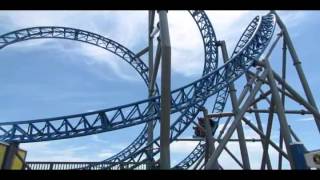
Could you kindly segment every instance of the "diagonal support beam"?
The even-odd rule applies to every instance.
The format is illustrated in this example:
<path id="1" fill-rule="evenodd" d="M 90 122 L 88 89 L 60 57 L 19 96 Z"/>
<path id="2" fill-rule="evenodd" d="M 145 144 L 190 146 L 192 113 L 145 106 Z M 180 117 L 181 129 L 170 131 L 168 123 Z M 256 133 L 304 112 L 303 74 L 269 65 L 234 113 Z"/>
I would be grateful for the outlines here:
<path id="1" fill-rule="evenodd" d="M 136 54 L 135 58 L 138 58 L 145 54 L 145 53 L 149 52 L 149 46 L 143 49 L 139 52 Z"/>
<path id="2" fill-rule="evenodd" d="M 237 127 L 237 132 L 239 140 L 240 149 L 242 160 L 244 167 L 244 169 L 250 169 L 250 164 L 248 152 L 245 140 L 244 132 L 243 130 L 242 123 L 239 123 Z M 235 117 L 238 115 L 239 111 L 239 105 L 237 101 L 236 93 L 236 89 L 235 88 L 234 83 L 230 83 L 229 86 L 229 91 L 231 99 L 233 111 L 235 115 Z M 224 41 L 220 41 L 219 43 L 221 48 L 224 62 L 225 63 L 229 60 L 228 55 L 226 45 Z"/>
<path id="3" fill-rule="evenodd" d="M 266 133 L 267 141 L 270 141 L 272 126 L 273 121 L 274 105 L 274 100 L 272 97 L 270 107 L 270 111 L 268 117 Z M 266 140 L 263 144 L 263 150 L 264 150 L 263 152 L 261 165 L 261 169 L 265 169 L 265 166 L 267 162 L 268 155 L 269 149 L 268 151 L 269 147 L 269 143 L 266 142 Z M 261 129 L 260 130 L 263 132 Z"/>
<path id="4" fill-rule="evenodd" d="M 219 145 L 216 150 L 209 159 L 207 165 L 206 163 L 205 169 L 212 169 L 213 166 L 215 162 L 216 162 L 222 151 L 224 146 L 226 146 L 226 145 L 228 141 L 231 137 L 238 124 L 241 123 L 241 120 L 246 111 L 257 93 L 261 87 L 262 83 L 262 81 L 258 79 L 258 81 L 252 92 L 247 99 L 243 105 L 240 109 L 239 113 L 235 118 L 233 122 L 226 133 L 222 141 Z M 267 69 L 266 71 L 265 69 L 261 76 L 261 79 L 265 79 L 268 73 Z"/>
<path id="5" fill-rule="evenodd" d="M 270 139 L 269 139 L 254 125 L 249 121 L 251 120 L 246 119 L 248 118 L 243 117 L 243 121 L 253 130 L 261 136 L 265 138 L 270 145 L 280 153 L 282 154 L 282 156 L 286 158 L 287 159 L 288 159 L 288 155 L 281 149 L 277 146 L 277 144 Z"/>
<path id="6" fill-rule="evenodd" d="M 285 41 L 293 61 L 295 67 L 302 85 L 306 96 L 307 98 L 309 103 L 318 111 L 318 109 L 312 93 L 308 83 L 301 65 L 301 61 L 300 61 L 288 32 L 286 27 L 279 16 L 275 11 L 271 11 L 274 15 L 275 13 L 277 23 L 281 29 L 282 30 Z M 317 125 L 319 133 L 320 131 L 320 119 L 315 117 L 315 121 Z"/>
<path id="7" fill-rule="evenodd" d="M 288 155 L 288 158 L 291 168 L 294 168 L 295 166 L 294 164 L 290 146 L 291 142 L 292 144 L 292 139 L 290 135 L 290 131 L 289 130 L 287 121 L 284 110 L 281 100 L 278 88 L 277 88 L 275 79 L 274 78 L 270 64 L 268 59 L 265 59 L 265 63 L 266 67 L 268 70 L 268 79 L 270 87 L 272 92 L 272 96 L 274 99 L 275 104 L 278 117 L 280 124 L 280 129 L 283 135 L 287 151 Z"/>

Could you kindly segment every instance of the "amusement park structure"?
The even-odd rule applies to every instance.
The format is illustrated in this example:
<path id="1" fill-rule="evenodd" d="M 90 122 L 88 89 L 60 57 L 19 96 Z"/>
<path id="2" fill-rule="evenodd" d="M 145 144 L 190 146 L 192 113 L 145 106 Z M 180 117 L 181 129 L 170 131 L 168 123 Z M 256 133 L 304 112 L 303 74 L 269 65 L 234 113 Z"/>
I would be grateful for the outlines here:
<path id="1" fill-rule="evenodd" d="M 86 170 L 143 169 L 208 169 L 221 170 L 229 168 L 223 166 L 219 159 L 224 152 L 242 169 L 283 169 L 283 162 L 289 163 L 289 169 L 306 169 L 319 168 L 320 162 L 319 151 L 307 149 L 297 133 L 291 128 L 288 120 L 291 115 L 312 115 L 318 131 L 320 133 L 320 115 L 314 98 L 302 68 L 301 62 L 285 25 L 274 10 L 263 16 L 257 16 L 252 20 L 243 33 L 231 54 L 227 53 L 226 42 L 217 39 L 212 25 L 204 10 L 191 10 L 189 13 L 197 25 L 203 41 L 204 51 L 204 65 L 202 77 L 182 87 L 171 90 L 171 49 L 167 11 L 149 11 L 148 32 L 148 45 L 137 54 L 115 41 L 97 34 L 83 30 L 66 27 L 45 26 L 22 29 L 7 33 L 0 36 L 0 49 L 12 44 L 28 40 L 50 38 L 74 40 L 100 47 L 116 55 L 131 65 L 140 75 L 148 88 L 148 99 L 120 106 L 83 113 L 45 119 L 41 119 L 0 123 L 0 141 L 5 142 L 8 146 L 2 169 L 10 169 L 17 150 L 20 143 L 40 142 L 85 136 L 113 131 L 138 125 L 145 124 L 143 130 L 130 145 L 115 155 L 99 162 L 35 162 L 29 161 L 23 162 L 23 169 L 40 170 L 65 170 L 69 169 Z M 177 164 L 172 165 L 170 159 L 170 144 L 176 141 L 199 141 L 193 151 Z M 292 59 L 298 77 L 296 81 L 302 85 L 304 94 L 299 93 L 287 81 L 287 59 Z M 259 167 L 253 167 L 251 163 L 248 143 L 256 143 L 261 145 L 262 156 L 259 160 Z M 279 73 L 275 70 L 270 62 L 271 56 L 279 42 L 282 43 L 282 57 L 274 61 L 282 66 Z M 190 126 L 194 128 L 196 137 L 192 139 L 182 139 L 181 134 Z M 259 135 L 258 139 L 246 138 L 247 129 Z M 153 136 L 156 124 L 160 124 L 160 134 L 157 138 Z M 157 85 L 156 80 L 161 63 L 161 87 Z M 295 109 L 288 109 L 287 105 L 289 100 L 297 105 Z M 147 65 L 140 57 L 148 53 Z M 205 104 L 212 97 L 214 101 L 212 107 Z M 227 111 L 225 107 L 228 100 L 231 104 L 232 109 Z M 277 151 L 276 158 L 271 158 L 270 150 Z M 223 64 L 218 65 L 220 51 Z M 228 143 L 236 144 L 235 148 L 228 148 Z M 174 113 L 180 114 L 177 118 L 170 117 Z M 241 87 L 236 85 L 236 81 L 243 82 Z M 248 118 L 247 114 L 252 114 L 254 118 Z M 278 141 L 273 140 L 275 135 Z M 278 131 L 273 127 L 278 126 Z M 159 17 L 157 22 L 155 16 Z"/>

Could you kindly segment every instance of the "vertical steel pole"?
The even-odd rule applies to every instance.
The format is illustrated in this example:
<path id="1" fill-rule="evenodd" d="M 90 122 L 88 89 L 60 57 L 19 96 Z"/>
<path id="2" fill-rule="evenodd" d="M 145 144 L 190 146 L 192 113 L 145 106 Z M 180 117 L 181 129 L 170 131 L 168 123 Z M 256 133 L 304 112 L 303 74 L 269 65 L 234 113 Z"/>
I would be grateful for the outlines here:
<path id="1" fill-rule="evenodd" d="M 285 83 L 286 75 L 286 52 L 287 50 L 286 45 L 285 38 L 283 38 L 283 42 L 282 55 L 282 79 Z M 285 109 L 285 87 L 282 83 L 282 102 Z M 278 169 L 282 169 L 282 156 L 279 152 L 278 163 Z M 280 130 L 279 139 L 279 145 L 282 150 L 283 142 L 283 137 L 281 132 Z"/>
<path id="2" fill-rule="evenodd" d="M 270 105 L 268 118 L 267 125 L 266 134 L 267 140 L 264 144 L 263 142 L 263 152 L 261 165 L 261 169 L 265 169 L 266 159 L 268 154 L 268 150 L 270 139 L 272 127 L 273 120 L 274 106 L 274 100 L 275 99 L 271 98 L 271 102 Z M 280 151 L 279 154 L 281 154 Z"/>
<path id="3" fill-rule="evenodd" d="M 295 66 L 297 72 L 301 82 L 307 98 L 309 102 L 314 108 L 318 110 L 318 109 L 313 96 L 310 88 L 307 81 L 301 65 L 301 61 L 300 61 L 298 56 L 295 50 L 292 42 L 286 27 L 278 15 L 275 11 L 273 11 L 271 12 L 275 14 L 277 23 L 281 29 L 283 33 L 285 40 L 287 46 Z M 319 133 L 320 131 L 320 119 L 316 118 L 315 117 L 315 121 L 317 125 L 318 129 Z"/>
<path id="4" fill-rule="evenodd" d="M 155 12 L 150 10 L 148 12 L 148 44 L 149 48 L 148 55 L 149 75 L 149 88 L 148 86 L 149 92 L 149 98 L 153 96 L 154 90 L 154 86 L 151 81 L 152 81 L 153 71 L 153 37 L 151 37 L 151 34 L 153 30 L 153 27 Z M 153 147 L 152 143 L 153 139 L 153 125 L 154 121 L 149 121 L 147 124 L 147 145 L 148 143 L 150 145 L 150 149 L 148 151 L 149 157 L 153 157 Z M 147 164 L 147 169 L 151 169 L 153 160 L 150 160 Z"/>
<path id="5" fill-rule="evenodd" d="M 243 163 L 244 167 L 244 169 L 250 169 L 250 164 L 249 157 L 245 140 L 244 133 L 242 125 L 242 123 L 239 123 L 237 127 L 237 132 L 239 140 L 240 150 Z M 237 101 L 236 93 L 236 89 L 235 88 L 234 83 L 230 83 L 229 86 L 229 91 L 232 103 L 233 112 L 235 113 L 235 116 L 237 116 L 239 111 L 239 105 Z M 228 56 L 225 41 L 220 41 L 220 45 L 223 57 L 224 62 L 225 64 L 228 60 Z"/>
<path id="6" fill-rule="evenodd" d="M 160 130 L 160 169 L 170 169 L 170 118 L 171 100 L 171 96 L 170 92 L 171 88 L 171 48 L 168 23 L 167 15 L 167 11 L 161 10 L 160 12 L 159 10 L 160 30 L 161 45 L 162 55 L 162 60 L 161 65 L 162 69 L 161 76 L 161 95 Z"/>

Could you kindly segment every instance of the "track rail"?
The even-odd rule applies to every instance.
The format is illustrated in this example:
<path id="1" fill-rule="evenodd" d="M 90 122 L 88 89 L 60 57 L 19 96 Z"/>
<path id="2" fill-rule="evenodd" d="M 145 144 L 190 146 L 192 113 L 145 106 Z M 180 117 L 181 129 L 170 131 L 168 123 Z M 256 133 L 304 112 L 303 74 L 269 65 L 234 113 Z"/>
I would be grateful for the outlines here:
<path id="1" fill-rule="evenodd" d="M 159 119 L 159 113 L 150 114 L 152 108 L 158 113 L 160 96 L 157 96 L 152 98 L 117 107 L 92 112 L 54 118 L 25 121 L 0 123 L 0 138 L 6 141 L 31 142 L 68 138 L 81 136 L 109 131 L 127 127 L 143 123 L 155 119 Z M 199 112 L 198 108 L 203 105 L 205 101 L 208 97 L 217 93 L 226 88 L 229 83 L 234 81 L 242 75 L 252 65 L 253 61 L 257 60 L 266 48 L 272 36 L 275 25 L 275 19 L 274 15 L 270 14 L 260 18 L 252 37 L 243 46 L 243 48 L 238 51 L 236 56 L 232 57 L 227 63 L 219 68 L 212 71 L 208 70 L 207 74 L 198 80 L 171 92 L 172 100 L 172 113 L 180 111 L 184 114 L 179 117 L 177 121 L 170 126 L 170 139 L 172 141 L 184 131 L 196 116 Z M 143 164 L 149 158 L 146 152 L 147 146 L 142 149 L 132 154 L 127 158 L 122 160 L 122 162 L 137 164 Z M 0 36 L 4 40 L 0 42 L 8 45 L 14 43 L 9 39 L 15 37 L 20 38 L 19 34 L 13 33 L 16 35 L 8 34 Z M 215 44 L 209 51 L 214 56 L 206 56 L 205 60 L 209 58 L 217 59 L 217 49 Z M 194 18 L 198 18 L 201 12 L 197 11 L 190 11 Z M 153 143 L 154 146 L 159 148 L 159 138 L 156 138 Z M 204 37 L 204 42 L 214 43 L 215 41 L 209 41 Z M 153 154 L 153 157 L 160 151 L 156 150 Z M 79 36 L 74 31 L 74 38 Z M 205 64 L 205 69 L 212 64 Z M 204 21 L 200 15 L 199 21 Z M 140 165 L 135 165 L 130 168 L 138 167 Z M 95 42 L 99 42 L 99 39 L 94 39 Z M 78 127 L 83 124 L 82 128 Z M 119 50 L 115 47 L 115 51 Z M 202 26 L 199 26 L 200 31 Z M 113 166 L 107 167 L 112 168 Z"/>

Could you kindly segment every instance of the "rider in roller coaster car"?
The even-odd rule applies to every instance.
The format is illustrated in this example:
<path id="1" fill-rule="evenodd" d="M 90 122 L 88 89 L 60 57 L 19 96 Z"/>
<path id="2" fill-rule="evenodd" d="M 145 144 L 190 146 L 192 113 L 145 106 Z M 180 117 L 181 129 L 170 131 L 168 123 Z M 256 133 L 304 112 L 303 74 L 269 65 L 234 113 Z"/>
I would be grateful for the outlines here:
<path id="1" fill-rule="evenodd" d="M 198 118 L 198 125 L 195 127 L 193 127 L 195 135 L 195 137 L 200 137 L 204 138 L 205 136 L 205 129 L 204 118 Z M 213 136 L 218 126 L 218 121 L 213 120 L 215 119 L 210 118 L 209 121 L 212 131 L 212 134 Z"/>

